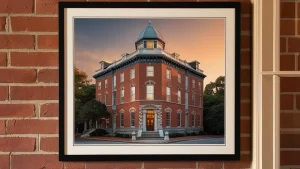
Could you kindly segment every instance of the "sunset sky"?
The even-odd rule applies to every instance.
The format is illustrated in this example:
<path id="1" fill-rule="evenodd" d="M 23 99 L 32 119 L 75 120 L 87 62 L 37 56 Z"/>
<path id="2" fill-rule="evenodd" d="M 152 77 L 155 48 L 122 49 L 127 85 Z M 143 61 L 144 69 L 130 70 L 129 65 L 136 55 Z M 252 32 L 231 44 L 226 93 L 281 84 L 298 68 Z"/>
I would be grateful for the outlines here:
<path id="1" fill-rule="evenodd" d="M 207 77 L 204 80 L 204 85 L 208 84 L 210 81 L 214 81 L 217 77 L 225 75 L 225 20 L 220 18 L 220 19 L 97 19 L 76 18 L 74 26 L 75 31 L 74 58 L 75 66 L 88 74 L 89 78 L 94 80 L 92 76 L 94 75 L 96 70 L 100 68 L 99 62 L 103 60 L 109 62 L 120 59 L 123 53 L 131 53 L 135 51 L 135 42 L 139 34 L 148 24 L 150 20 L 154 28 L 160 32 L 166 44 L 165 51 L 171 53 L 175 52 L 179 54 L 181 59 L 189 61 L 196 60 L 200 62 L 199 66 Z"/>

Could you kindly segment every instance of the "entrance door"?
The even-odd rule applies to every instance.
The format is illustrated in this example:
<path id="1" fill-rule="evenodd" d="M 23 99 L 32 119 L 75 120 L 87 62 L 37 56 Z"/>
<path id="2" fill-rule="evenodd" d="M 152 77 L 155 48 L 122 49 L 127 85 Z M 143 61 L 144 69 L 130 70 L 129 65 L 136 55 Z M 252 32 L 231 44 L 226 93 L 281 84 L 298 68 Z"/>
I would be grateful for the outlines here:
<path id="1" fill-rule="evenodd" d="M 146 116 L 146 130 L 149 131 L 154 131 L 154 111 L 152 110 L 148 110 Z"/>

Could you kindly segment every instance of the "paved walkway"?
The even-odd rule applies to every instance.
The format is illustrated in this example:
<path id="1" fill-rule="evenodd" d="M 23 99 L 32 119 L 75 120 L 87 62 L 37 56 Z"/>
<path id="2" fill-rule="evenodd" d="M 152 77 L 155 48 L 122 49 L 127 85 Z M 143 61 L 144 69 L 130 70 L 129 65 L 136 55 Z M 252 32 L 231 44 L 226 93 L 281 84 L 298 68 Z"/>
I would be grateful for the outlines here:
<path id="1" fill-rule="evenodd" d="M 181 141 L 195 140 L 207 138 L 221 138 L 225 136 L 207 135 L 202 135 L 200 136 L 188 136 L 182 137 L 170 138 L 169 141 L 159 140 L 138 140 L 132 141 L 131 138 L 123 138 L 108 136 L 89 137 L 81 138 L 80 139 L 94 140 L 103 141 L 109 141 L 120 142 L 137 143 L 146 143 L 144 144 L 151 143 L 169 143 Z"/>

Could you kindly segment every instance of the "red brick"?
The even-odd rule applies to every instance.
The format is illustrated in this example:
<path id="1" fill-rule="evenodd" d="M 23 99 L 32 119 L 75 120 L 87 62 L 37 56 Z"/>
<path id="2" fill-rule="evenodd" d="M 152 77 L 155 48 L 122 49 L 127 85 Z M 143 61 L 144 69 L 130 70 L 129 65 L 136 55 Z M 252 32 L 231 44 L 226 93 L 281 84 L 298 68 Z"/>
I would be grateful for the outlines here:
<path id="1" fill-rule="evenodd" d="M 251 58 L 250 51 L 241 51 L 241 66 L 250 66 L 251 64 Z"/>
<path id="2" fill-rule="evenodd" d="M 144 168 L 147 169 L 166 168 L 196 168 L 196 162 L 194 161 L 145 161 L 144 164 Z"/>
<path id="3" fill-rule="evenodd" d="M 50 154 L 51 155 L 39 154 L 32 154 L 28 155 L 12 155 L 11 158 L 11 169 L 62 169 L 63 167 L 63 163 L 59 161 L 58 160 L 58 155 L 54 155 Z"/>
<path id="4" fill-rule="evenodd" d="M 296 107 L 299 111 L 300 109 L 300 95 L 296 95 Z"/>
<path id="5" fill-rule="evenodd" d="M 32 35 L 0 35 L 0 48 L 5 49 L 33 49 L 34 47 L 34 36 Z"/>
<path id="6" fill-rule="evenodd" d="M 14 66 L 58 66 L 58 53 L 56 52 L 31 52 L 33 53 L 25 52 L 11 52 L 11 65 Z"/>
<path id="7" fill-rule="evenodd" d="M 250 17 L 243 17 L 241 20 L 241 30 L 244 31 L 249 31 L 251 28 L 251 22 Z"/>
<path id="8" fill-rule="evenodd" d="M 281 113 L 280 118 L 280 127 L 283 128 L 300 128 L 300 125 L 299 121 L 300 117 L 300 113 Z"/>
<path id="9" fill-rule="evenodd" d="M 11 17 L 11 25 L 12 31 L 24 31 L 43 32 L 57 32 L 58 30 L 58 17 Z"/>
<path id="10" fill-rule="evenodd" d="M 295 2 L 281 2 L 280 5 L 280 18 L 295 18 Z"/>
<path id="11" fill-rule="evenodd" d="M 281 134 L 280 141 L 280 148 L 300 148 L 300 134 Z"/>
<path id="12" fill-rule="evenodd" d="M 240 129 L 241 133 L 246 134 L 250 134 L 251 122 L 250 120 L 246 120 L 244 119 L 240 121 Z"/>
<path id="13" fill-rule="evenodd" d="M 59 111 L 58 104 L 56 103 L 48 103 L 50 104 L 45 104 L 41 105 L 40 112 L 40 116 L 43 117 L 58 117 L 58 109 Z"/>
<path id="14" fill-rule="evenodd" d="M 211 162 L 209 161 L 198 161 L 198 168 L 201 169 L 221 169 L 223 167 L 223 163 L 218 161 Z"/>
<path id="15" fill-rule="evenodd" d="M 300 46 L 299 48 L 300 44 L 300 38 L 298 37 L 291 37 L 289 38 L 288 39 L 288 52 L 300 52 Z"/>
<path id="16" fill-rule="evenodd" d="M 240 143 L 241 145 L 240 144 L 241 151 L 250 151 L 251 147 L 251 137 L 241 137 L 240 139 Z"/>
<path id="17" fill-rule="evenodd" d="M 41 138 L 40 145 L 41 143 L 41 149 L 42 151 L 57 152 L 58 150 L 58 138 L 56 137 L 44 137 L 46 138 Z"/>
<path id="18" fill-rule="evenodd" d="M 296 35 L 295 27 L 296 23 L 296 21 L 291 19 L 292 20 L 280 20 L 280 35 Z"/>
<path id="19" fill-rule="evenodd" d="M 0 104 L 0 111 L 1 109 L 0 117 L 34 117 L 35 115 L 34 111 L 35 109 L 34 104 Z"/>
<path id="20" fill-rule="evenodd" d="M 251 70 L 249 69 L 242 69 L 240 73 L 240 76 L 241 80 L 240 78 L 241 83 L 250 83 L 251 81 Z"/>
<path id="21" fill-rule="evenodd" d="M 41 49 L 58 49 L 58 36 L 56 35 L 39 35 L 38 38 L 38 48 Z"/>
<path id="22" fill-rule="evenodd" d="M 58 0 L 36 0 L 36 12 L 39 14 L 57 14 L 58 12 Z M 59 2 L 63 2 L 65 1 L 65 2 L 69 1 L 74 2 L 84 2 L 85 0 L 59 0 Z"/>
<path id="23" fill-rule="evenodd" d="M 136 161 L 138 162 L 128 162 L 118 161 L 117 163 L 115 162 L 87 162 L 86 165 L 86 169 L 116 169 L 114 168 L 122 169 L 126 169 L 131 168 L 129 169 L 141 168 L 142 166 L 142 162 Z M 145 169 L 148 167 L 144 167 Z"/>
<path id="24" fill-rule="evenodd" d="M 295 55 L 280 55 L 280 70 L 283 71 L 295 71 Z"/>
<path id="25" fill-rule="evenodd" d="M 10 134 L 57 134 L 58 132 L 58 121 L 56 120 L 9 120 L 7 126 L 7 133 Z"/>
<path id="26" fill-rule="evenodd" d="M 6 19 L 6 17 L 0 17 L 0 31 L 5 31 Z"/>
<path id="27" fill-rule="evenodd" d="M 249 154 L 241 154 L 241 160 L 239 161 L 225 161 L 224 164 L 224 168 L 222 169 L 235 169 L 250 168 L 251 164 L 251 155 Z"/>
<path id="28" fill-rule="evenodd" d="M 34 9 L 34 0 L 21 0 L 23 1 L 17 0 L 2 0 L 1 2 L 0 9 L 0 13 L 33 13 Z"/>
<path id="29" fill-rule="evenodd" d="M 56 137 L 44 137 L 46 138 L 41 138 L 40 143 L 40 148 L 42 151 L 51 152 L 57 152 L 58 150 L 58 138 Z"/>
<path id="30" fill-rule="evenodd" d="M 293 108 L 293 102 L 294 96 L 290 94 L 281 94 L 280 99 L 280 110 L 292 110 Z"/>
<path id="31" fill-rule="evenodd" d="M 7 66 L 7 53 L 5 52 L 0 52 L 0 66 Z"/>
<path id="32" fill-rule="evenodd" d="M 40 82 L 49 83 L 53 82 L 51 83 L 57 83 L 58 81 L 58 76 L 59 74 L 58 69 L 42 69 L 44 70 L 39 70 L 38 75 L 38 81 Z"/>
<path id="33" fill-rule="evenodd" d="M 281 77 L 280 80 L 280 91 L 283 92 L 300 92 L 300 77 Z"/>
<path id="34" fill-rule="evenodd" d="M 241 45 L 240 43 L 241 49 L 249 49 L 250 47 L 250 36 L 248 35 L 241 35 Z"/>
<path id="35" fill-rule="evenodd" d="M 300 151 L 281 151 L 280 154 L 280 164 L 283 165 L 300 165 L 300 161 L 299 159 L 300 155 Z"/>
<path id="36" fill-rule="evenodd" d="M 0 134 L 5 134 L 5 121 L 4 120 L 0 120 Z"/>
<path id="37" fill-rule="evenodd" d="M 10 91 L 11 99 L 14 100 L 57 100 L 58 98 L 58 87 L 56 86 L 12 86 Z"/>
<path id="38" fill-rule="evenodd" d="M 81 162 L 68 162 L 64 163 L 65 165 L 65 169 L 85 169 L 85 163 Z"/>
<path id="39" fill-rule="evenodd" d="M 281 53 L 286 52 L 287 52 L 287 40 L 286 39 L 288 38 L 284 37 L 280 37 L 280 51 Z"/>
<path id="40" fill-rule="evenodd" d="M 10 155 L 0 155 L 0 165 L 1 169 L 10 169 Z"/>
<path id="41" fill-rule="evenodd" d="M 241 93 L 240 94 L 241 98 L 239 99 L 246 100 L 250 100 L 251 96 L 251 86 L 241 86 Z"/>
<path id="42" fill-rule="evenodd" d="M 36 82 L 36 78 L 37 74 L 35 69 L 0 69 L 0 75 L 1 73 L 0 79 L 0 83 L 34 83 Z"/>
<path id="43" fill-rule="evenodd" d="M 8 100 L 8 86 L 0 86 L 0 101 Z"/>
<path id="44" fill-rule="evenodd" d="M 251 116 L 251 103 L 241 103 L 240 111 L 240 115 L 243 116 Z"/>
<path id="45" fill-rule="evenodd" d="M 35 138 L 21 137 L 1 137 L 0 140 L 0 150 L 4 152 L 16 151 L 19 152 L 30 152 L 35 151 L 35 142 L 36 142 Z"/>

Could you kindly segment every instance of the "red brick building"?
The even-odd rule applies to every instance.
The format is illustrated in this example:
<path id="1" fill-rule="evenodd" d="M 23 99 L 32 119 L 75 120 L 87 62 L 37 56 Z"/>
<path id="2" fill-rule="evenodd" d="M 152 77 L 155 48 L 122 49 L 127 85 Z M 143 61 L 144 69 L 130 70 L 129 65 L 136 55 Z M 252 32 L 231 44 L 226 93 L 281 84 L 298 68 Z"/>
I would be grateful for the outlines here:
<path id="1" fill-rule="evenodd" d="M 149 21 L 148 26 L 141 32 L 135 44 L 136 50 L 130 54 L 126 53 L 121 56 L 120 60 L 110 63 L 103 61 L 100 62 L 100 68 L 93 77 L 96 79 L 96 96 L 98 100 L 107 105 L 108 111 L 111 112 L 111 120 L 106 127 L 111 128 L 113 132 L 130 132 L 134 131 L 139 133 L 138 137 L 142 132 L 153 131 L 159 132 L 162 137 L 163 131 L 176 132 L 200 131 L 203 127 L 203 81 L 206 76 L 203 73 L 199 68 L 199 61 L 188 62 L 180 59 L 178 54 L 164 51 L 166 45 L 162 37 Z"/>

